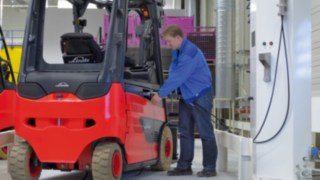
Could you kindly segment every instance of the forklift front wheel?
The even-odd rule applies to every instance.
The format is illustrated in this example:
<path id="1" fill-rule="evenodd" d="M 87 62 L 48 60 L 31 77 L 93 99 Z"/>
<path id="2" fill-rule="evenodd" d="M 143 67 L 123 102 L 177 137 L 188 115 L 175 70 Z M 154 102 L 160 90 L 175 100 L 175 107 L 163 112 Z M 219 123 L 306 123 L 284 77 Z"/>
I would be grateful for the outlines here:
<path id="1" fill-rule="evenodd" d="M 173 150 L 173 140 L 171 131 L 169 127 L 168 126 L 164 126 L 161 137 L 159 146 L 159 160 L 157 164 L 151 167 L 155 170 L 163 171 L 167 171 L 169 169 L 172 162 Z"/>
<path id="2" fill-rule="evenodd" d="M 123 167 L 123 160 L 122 151 L 120 147 L 117 143 L 101 143 L 103 144 L 98 144 L 94 150 L 92 160 L 92 171 L 93 179 L 102 180 L 102 179 L 115 180 L 121 179 Z"/>

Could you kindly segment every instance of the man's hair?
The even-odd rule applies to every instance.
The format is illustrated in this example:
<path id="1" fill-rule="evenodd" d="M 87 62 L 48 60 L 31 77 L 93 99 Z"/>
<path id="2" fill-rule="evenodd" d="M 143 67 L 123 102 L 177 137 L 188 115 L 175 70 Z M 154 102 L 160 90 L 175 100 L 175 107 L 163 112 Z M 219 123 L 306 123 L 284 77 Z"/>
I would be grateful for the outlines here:
<path id="1" fill-rule="evenodd" d="M 184 36 L 183 32 L 179 26 L 175 25 L 171 25 L 169 26 L 163 31 L 161 35 L 164 36 L 168 36 L 175 37 L 180 36 L 182 39 Z"/>

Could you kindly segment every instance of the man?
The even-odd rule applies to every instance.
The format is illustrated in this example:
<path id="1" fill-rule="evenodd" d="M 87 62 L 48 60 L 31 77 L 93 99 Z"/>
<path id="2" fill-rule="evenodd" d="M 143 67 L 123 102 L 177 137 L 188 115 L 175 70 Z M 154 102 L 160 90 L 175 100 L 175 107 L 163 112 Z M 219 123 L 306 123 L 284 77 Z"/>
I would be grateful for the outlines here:
<path id="1" fill-rule="evenodd" d="M 211 177 L 217 175 L 216 170 L 217 148 L 211 120 L 211 114 L 213 94 L 212 81 L 211 74 L 202 51 L 198 47 L 188 40 L 184 38 L 182 30 L 177 26 L 173 25 L 166 28 L 162 35 L 168 45 L 172 50 L 172 60 L 169 71 L 169 76 L 167 80 L 159 90 L 158 94 L 154 95 L 151 101 L 154 104 L 158 104 L 163 98 L 167 96 L 176 89 L 181 93 L 182 97 L 179 103 L 179 121 L 180 143 L 180 155 L 177 166 L 175 169 L 168 171 L 168 176 L 191 175 L 193 174 L 191 166 L 194 155 L 194 125 L 196 122 L 200 134 L 203 150 L 203 170 L 196 174 L 200 177 Z"/>

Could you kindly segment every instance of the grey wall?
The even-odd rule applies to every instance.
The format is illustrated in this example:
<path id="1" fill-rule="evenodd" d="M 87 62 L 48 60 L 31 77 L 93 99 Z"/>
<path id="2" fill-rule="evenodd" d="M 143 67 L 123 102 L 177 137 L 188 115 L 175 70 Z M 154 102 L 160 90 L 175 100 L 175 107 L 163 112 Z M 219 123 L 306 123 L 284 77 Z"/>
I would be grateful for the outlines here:
<path id="1" fill-rule="evenodd" d="M 3 11 L 3 21 L 2 28 L 5 30 L 24 30 L 25 26 L 26 17 L 27 11 L 26 9 L 16 8 L 4 8 Z"/>
<path id="2" fill-rule="evenodd" d="M 72 11 L 69 9 L 62 9 L 50 8 L 47 9 L 45 25 L 44 44 L 44 59 L 49 63 L 62 63 L 62 53 L 60 47 L 60 36 L 65 33 L 74 31 L 72 23 Z M 89 9 L 83 18 L 87 20 L 87 25 L 83 31 L 89 33 L 96 37 L 98 36 L 99 27 L 103 27 L 104 15 L 107 12 L 103 10 L 93 10 Z"/>
<path id="3" fill-rule="evenodd" d="M 164 11 L 166 16 L 186 16 L 187 14 L 185 10 L 181 9 L 165 9 Z"/>

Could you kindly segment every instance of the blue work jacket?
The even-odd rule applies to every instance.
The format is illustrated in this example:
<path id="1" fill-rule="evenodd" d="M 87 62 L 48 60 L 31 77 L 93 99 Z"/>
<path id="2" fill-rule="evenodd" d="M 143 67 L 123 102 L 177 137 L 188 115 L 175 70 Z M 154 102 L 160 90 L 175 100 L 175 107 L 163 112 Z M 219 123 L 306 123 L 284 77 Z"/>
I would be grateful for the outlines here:
<path id="1" fill-rule="evenodd" d="M 210 90 L 212 92 L 212 79 L 210 71 L 205 58 L 201 50 L 195 45 L 187 39 L 183 39 L 180 50 L 172 50 L 172 61 L 169 70 L 169 76 L 166 82 L 162 86 L 158 92 L 160 97 L 164 97 L 169 95 L 173 91 L 178 88 L 180 89 L 183 98 L 185 102 L 190 103 L 199 98 L 203 94 Z"/>

